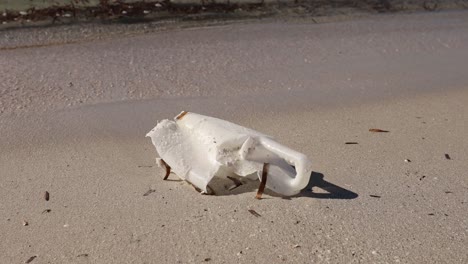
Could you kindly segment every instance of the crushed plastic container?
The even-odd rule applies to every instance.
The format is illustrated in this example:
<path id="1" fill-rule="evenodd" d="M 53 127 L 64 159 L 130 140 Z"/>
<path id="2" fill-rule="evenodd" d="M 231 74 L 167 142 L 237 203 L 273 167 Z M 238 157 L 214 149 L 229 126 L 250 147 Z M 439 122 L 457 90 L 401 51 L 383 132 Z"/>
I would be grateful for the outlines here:
<path id="1" fill-rule="evenodd" d="M 160 166 L 166 167 L 166 179 L 171 170 L 180 178 L 189 182 L 204 192 L 208 193 L 207 186 L 214 176 L 225 177 L 237 175 L 254 179 L 258 177 L 261 181 L 257 198 L 262 194 L 264 186 L 277 193 L 288 196 L 297 194 L 307 186 L 312 170 L 310 161 L 305 155 L 280 144 L 271 137 L 256 131 L 216 118 L 189 112 L 182 112 L 173 120 L 162 120 L 145 136 L 150 137 L 160 157 L 158 161 Z"/>

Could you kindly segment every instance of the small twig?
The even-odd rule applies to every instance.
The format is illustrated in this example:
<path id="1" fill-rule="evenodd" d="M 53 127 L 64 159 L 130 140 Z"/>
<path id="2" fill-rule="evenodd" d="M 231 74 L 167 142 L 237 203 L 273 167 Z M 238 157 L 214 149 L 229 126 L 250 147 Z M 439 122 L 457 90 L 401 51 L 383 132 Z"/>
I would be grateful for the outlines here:
<path id="1" fill-rule="evenodd" d="M 33 256 L 32 256 L 26 261 L 24 262 L 26 263 L 30 263 L 38 256 L 35 255 Z"/>
<path id="2" fill-rule="evenodd" d="M 248 211 L 253 215 L 256 217 L 261 217 L 261 215 L 254 210 L 250 209 Z"/>
<path id="3" fill-rule="evenodd" d="M 268 171 L 269 165 L 268 163 L 264 163 L 262 173 L 262 177 L 260 185 L 255 198 L 260 200 L 264 191 L 266 184 Z"/>
<path id="4" fill-rule="evenodd" d="M 163 180 L 167 180 L 167 179 L 169 176 L 171 171 L 171 167 L 162 159 L 161 160 L 162 165 L 166 168 L 166 173 L 163 179 Z"/>
<path id="5" fill-rule="evenodd" d="M 371 128 L 373 129 L 369 129 L 370 132 L 375 132 L 386 133 L 390 131 L 386 130 Z"/>
<path id="6" fill-rule="evenodd" d="M 144 192 L 143 196 L 147 196 L 152 193 L 156 191 L 154 189 L 150 189 L 145 193 Z"/>

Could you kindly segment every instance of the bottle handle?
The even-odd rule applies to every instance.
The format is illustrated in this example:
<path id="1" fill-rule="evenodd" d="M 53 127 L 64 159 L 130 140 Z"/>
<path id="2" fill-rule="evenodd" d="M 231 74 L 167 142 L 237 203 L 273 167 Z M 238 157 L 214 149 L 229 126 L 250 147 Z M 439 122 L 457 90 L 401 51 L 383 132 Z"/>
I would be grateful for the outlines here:
<path id="1" fill-rule="evenodd" d="M 295 177 L 290 180 L 289 184 L 293 189 L 300 190 L 306 187 L 309 183 L 310 177 L 312 170 L 312 166 L 310 160 L 303 154 L 289 148 L 269 138 L 263 138 L 263 137 L 259 139 L 259 143 L 266 149 L 277 155 L 291 165 L 295 166 L 296 173 Z"/>

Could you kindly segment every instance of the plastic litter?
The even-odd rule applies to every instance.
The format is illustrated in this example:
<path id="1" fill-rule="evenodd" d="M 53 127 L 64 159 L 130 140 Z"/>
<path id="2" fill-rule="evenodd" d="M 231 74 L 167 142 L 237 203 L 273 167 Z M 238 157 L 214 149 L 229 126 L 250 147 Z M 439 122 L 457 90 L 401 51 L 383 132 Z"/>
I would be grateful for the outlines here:
<path id="1" fill-rule="evenodd" d="M 312 170 L 311 162 L 305 155 L 280 144 L 271 137 L 256 131 L 235 124 L 227 121 L 190 112 L 182 112 L 173 120 L 161 120 L 146 136 L 151 138 L 156 150 L 160 157 L 156 159 L 159 166 L 166 169 L 165 180 L 169 175 L 171 170 L 179 177 L 197 187 L 204 193 L 209 193 L 209 182 L 215 177 L 226 177 L 236 175 L 254 179 L 258 178 L 261 182 L 256 198 L 260 199 L 265 186 L 276 193 L 289 196 L 298 194 L 308 184 Z"/>

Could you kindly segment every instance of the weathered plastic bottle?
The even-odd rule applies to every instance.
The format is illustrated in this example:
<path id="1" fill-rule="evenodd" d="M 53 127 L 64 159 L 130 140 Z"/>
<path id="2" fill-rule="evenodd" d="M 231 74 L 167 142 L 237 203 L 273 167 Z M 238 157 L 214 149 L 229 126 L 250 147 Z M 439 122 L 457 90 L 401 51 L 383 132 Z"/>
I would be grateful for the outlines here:
<path id="1" fill-rule="evenodd" d="M 214 176 L 221 177 L 226 177 L 234 174 L 245 177 L 262 179 L 262 172 L 268 163 L 268 179 L 266 183 L 266 187 L 279 194 L 290 196 L 298 193 L 307 186 L 311 173 L 311 163 L 305 155 L 280 144 L 268 136 L 256 131 L 219 119 L 188 112 L 182 112 L 173 121 L 165 120 L 158 123 L 156 127 L 147 134 L 151 139 L 159 155 L 179 177 L 191 183 L 207 193 L 207 186 Z"/>

